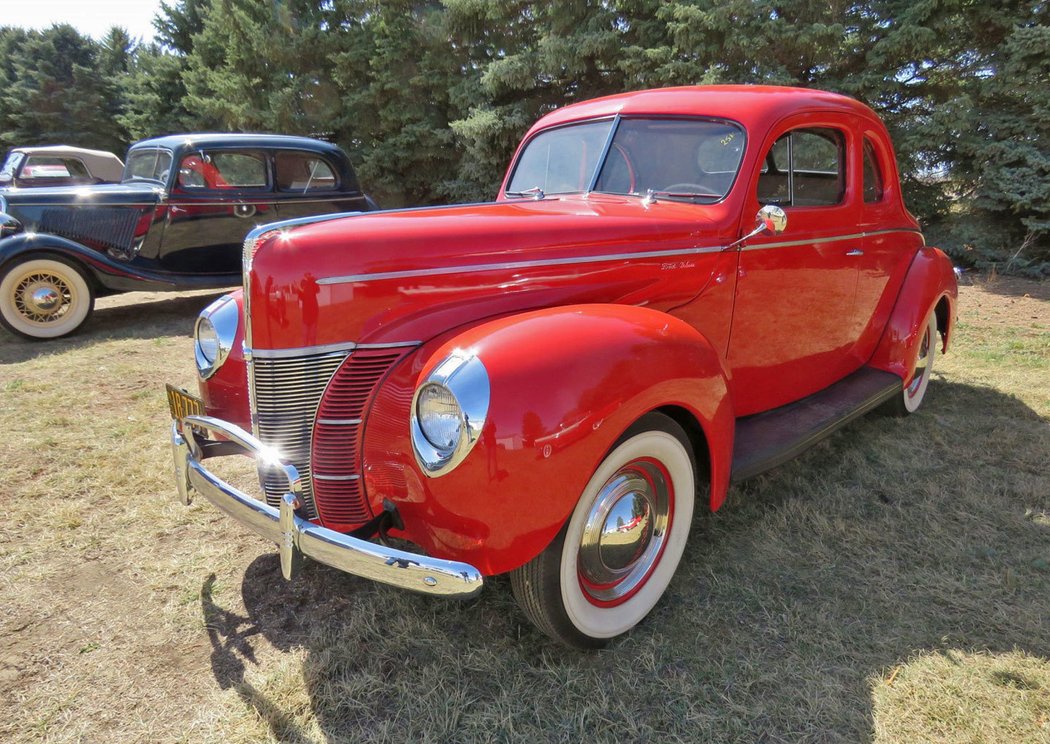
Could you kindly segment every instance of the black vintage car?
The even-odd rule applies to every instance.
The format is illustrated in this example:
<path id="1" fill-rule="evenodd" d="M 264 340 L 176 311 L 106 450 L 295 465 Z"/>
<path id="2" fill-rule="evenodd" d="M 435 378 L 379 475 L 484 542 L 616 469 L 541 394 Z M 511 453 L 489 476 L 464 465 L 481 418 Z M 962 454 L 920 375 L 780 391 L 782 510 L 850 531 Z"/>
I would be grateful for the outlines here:
<path id="1" fill-rule="evenodd" d="M 347 157 L 337 146 L 314 139 L 289 136 L 227 133 L 175 135 L 138 142 L 129 149 L 121 183 L 83 187 L 15 189 L 0 192 L 0 321 L 9 331 L 33 339 L 57 338 L 75 331 L 91 314 L 96 296 L 134 290 L 181 290 L 225 287 L 241 283 L 241 244 L 247 232 L 261 223 L 325 213 L 364 211 L 378 208 L 361 190 Z"/>

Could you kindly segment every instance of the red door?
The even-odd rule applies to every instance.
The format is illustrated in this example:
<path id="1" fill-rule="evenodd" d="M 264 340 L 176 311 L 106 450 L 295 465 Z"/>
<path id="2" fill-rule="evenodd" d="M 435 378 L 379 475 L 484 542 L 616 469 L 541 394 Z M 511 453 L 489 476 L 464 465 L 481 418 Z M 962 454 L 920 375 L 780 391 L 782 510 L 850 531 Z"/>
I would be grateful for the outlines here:
<path id="1" fill-rule="evenodd" d="M 830 117 L 810 114 L 784 123 L 765 144 L 766 154 L 752 181 L 750 207 L 744 206 L 745 226 L 761 204 L 780 204 L 788 215 L 787 229 L 779 236 L 764 235 L 749 241 L 739 253 L 737 289 L 729 349 L 737 416 L 747 415 L 789 403 L 824 388 L 859 367 L 850 352 L 854 343 L 853 319 L 857 280 L 856 252 L 862 250 L 863 238 L 858 228 L 859 206 L 848 177 L 849 155 L 855 135 L 847 125 Z"/>
<path id="2" fill-rule="evenodd" d="M 866 362 L 874 352 L 893 307 L 899 290 L 912 260 L 923 241 L 917 225 L 904 209 L 889 142 L 880 132 L 866 132 L 862 148 L 861 227 L 866 234 L 862 256 L 857 257 L 858 269 L 858 285 L 853 334 L 858 338 L 854 355 L 860 362 Z"/>

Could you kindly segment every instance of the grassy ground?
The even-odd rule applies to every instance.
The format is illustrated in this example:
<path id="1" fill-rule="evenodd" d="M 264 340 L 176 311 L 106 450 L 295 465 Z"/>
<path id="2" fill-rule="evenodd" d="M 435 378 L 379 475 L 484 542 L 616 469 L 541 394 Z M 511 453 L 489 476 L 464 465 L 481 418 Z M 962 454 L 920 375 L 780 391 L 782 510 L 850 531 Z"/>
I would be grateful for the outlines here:
<path id="1" fill-rule="evenodd" d="M 868 416 L 788 465 L 733 490 L 723 510 L 697 519 L 682 567 L 665 599 L 642 625 L 601 653 L 570 653 L 536 634 L 516 611 L 507 581 L 496 579 L 471 603 L 451 603 L 404 594 L 315 565 L 296 584 L 283 583 L 271 546 L 237 528 L 206 503 L 184 508 L 173 500 L 163 382 L 193 386 L 191 320 L 212 295 L 132 296 L 102 300 L 91 324 L 76 338 L 49 344 L 26 344 L 0 332 L 0 458 L 6 474 L 0 516 L 0 740 L 67 742 L 444 741 L 1050 742 L 1050 286 L 1000 278 L 963 287 L 956 347 L 938 362 L 922 413 L 903 421 Z"/>

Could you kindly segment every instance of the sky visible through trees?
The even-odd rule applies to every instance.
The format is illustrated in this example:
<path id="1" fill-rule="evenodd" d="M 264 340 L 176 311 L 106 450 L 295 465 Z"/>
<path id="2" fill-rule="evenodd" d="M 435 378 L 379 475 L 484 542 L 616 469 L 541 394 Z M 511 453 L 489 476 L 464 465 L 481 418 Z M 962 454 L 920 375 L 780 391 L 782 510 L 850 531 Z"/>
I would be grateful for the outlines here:
<path id="1" fill-rule="evenodd" d="M 856 97 L 874 108 L 887 123 L 895 141 L 909 207 L 923 222 L 931 241 L 946 246 L 958 262 L 1039 276 L 1050 275 L 1050 21 L 1048 2 L 1025 0 L 870 0 L 848 3 L 835 0 L 576 0 L 562 4 L 513 0 L 269 0 L 174 0 L 163 2 L 155 22 L 156 42 L 136 45 L 124 29 L 114 28 L 98 43 L 62 24 L 40 32 L 0 27 L 0 146 L 64 143 L 122 152 L 135 139 L 176 132 L 210 130 L 285 132 L 326 138 L 347 149 L 365 186 L 385 207 L 491 199 L 518 139 L 537 117 L 559 105 L 626 90 L 684 84 L 765 83 L 821 88 Z"/>

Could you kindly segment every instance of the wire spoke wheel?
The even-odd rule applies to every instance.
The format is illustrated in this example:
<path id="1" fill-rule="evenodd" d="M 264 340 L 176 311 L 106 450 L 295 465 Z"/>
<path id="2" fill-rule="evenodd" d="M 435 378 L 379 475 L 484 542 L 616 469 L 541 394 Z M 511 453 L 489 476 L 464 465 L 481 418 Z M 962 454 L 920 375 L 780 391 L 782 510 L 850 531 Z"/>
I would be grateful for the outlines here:
<path id="1" fill-rule="evenodd" d="M 0 321 L 10 330 L 25 337 L 37 339 L 57 338 L 75 331 L 87 318 L 93 309 L 94 295 L 80 271 L 65 261 L 39 258 L 21 262 L 8 269 L 0 282 Z"/>

